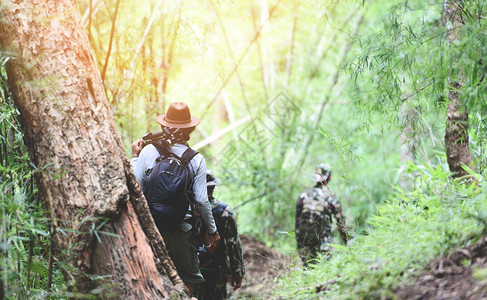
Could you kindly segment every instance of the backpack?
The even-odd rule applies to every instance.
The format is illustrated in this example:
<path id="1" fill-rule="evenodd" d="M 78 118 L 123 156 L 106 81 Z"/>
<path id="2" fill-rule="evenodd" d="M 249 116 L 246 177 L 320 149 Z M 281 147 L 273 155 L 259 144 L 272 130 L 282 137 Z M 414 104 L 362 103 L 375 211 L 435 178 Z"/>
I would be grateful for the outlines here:
<path id="1" fill-rule="evenodd" d="M 194 202 L 192 189 L 194 177 L 189 167 L 189 163 L 194 156 L 198 154 L 198 152 L 188 147 L 180 157 L 164 149 L 159 145 L 154 144 L 160 155 L 156 160 L 155 166 L 151 169 L 148 177 L 147 188 L 144 194 L 146 198 L 153 218 L 157 226 L 160 231 L 168 231 L 176 229 L 179 222 L 182 221 L 188 210 L 190 204 Z"/>
<path id="2" fill-rule="evenodd" d="M 329 195 L 320 195 L 313 190 L 307 190 L 303 202 L 303 206 L 301 216 L 298 225 L 298 232 L 296 232 L 296 237 L 299 242 L 307 245 L 320 244 L 321 240 L 323 237 L 325 228 L 331 225 L 331 217 L 328 210 L 330 210 L 328 201 Z"/>

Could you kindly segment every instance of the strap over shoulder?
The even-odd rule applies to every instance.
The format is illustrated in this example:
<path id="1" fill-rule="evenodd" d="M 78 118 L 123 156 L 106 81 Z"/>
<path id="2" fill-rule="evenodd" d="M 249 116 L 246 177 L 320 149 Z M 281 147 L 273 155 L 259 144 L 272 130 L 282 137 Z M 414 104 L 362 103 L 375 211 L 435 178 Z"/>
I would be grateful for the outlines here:
<path id="1" fill-rule="evenodd" d="M 191 160 L 191 159 L 195 156 L 200 152 L 194 150 L 189 147 L 188 147 L 181 156 L 180 158 L 183 163 L 187 165 Z"/>
<path id="2" fill-rule="evenodd" d="M 181 160 L 185 165 L 189 164 L 189 163 L 193 157 L 197 155 L 199 152 L 194 150 L 189 147 L 185 150 L 181 156 L 179 156 L 168 149 L 162 144 L 160 143 L 153 143 L 153 144 L 159 153 L 160 156 L 169 157 L 167 156 L 172 156 L 177 158 Z"/>

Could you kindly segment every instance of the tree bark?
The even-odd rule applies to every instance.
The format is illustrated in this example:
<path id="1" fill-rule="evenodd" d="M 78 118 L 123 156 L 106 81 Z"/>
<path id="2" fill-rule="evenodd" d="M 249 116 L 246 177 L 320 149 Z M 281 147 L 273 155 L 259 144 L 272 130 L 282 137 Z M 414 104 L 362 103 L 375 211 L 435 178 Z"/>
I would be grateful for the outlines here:
<path id="1" fill-rule="evenodd" d="M 449 98 L 450 102 L 448 108 L 445 135 L 445 146 L 448 165 L 450 170 L 455 178 L 468 178 L 471 180 L 475 180 L 468 172 L 464 170 L 462 166 L 465 165 L 472 169 L 474 168 L 469 147 L 469 137 L 468 132 L 469 126 L 468 113 L 462 109 L 463 99 L 460 98 L 460 91 L 463 86 L 461 79 L 451 79 L 449 83 Z M 447 28 L 447 38 L 450 43 L 456 43 L 460 38 L 458 32 L 461 25 L 461 16 L 463 4 L 463 0 L 444 0 L 445 18 L 445 24 Z"/>
<path id="2" fill-rule="evenodd" d="M 73 266 L 75 271 L 66 271 L 65 277 L 70 291 L 81 293 L 98 293 L 100 297 L 115 296 L 124 299 L 185 298 L 183 283 L 177 275 L 160 235 L 155 226 L 140 188 L 132 172 L 124 151 L 92 52 L 75 1 L 61 0 L 37 0 L 25 1 L 13 0 L 2 4 L 0 11 L 0 41 L 2 50 L 14 54 L 7 65 L 9 81 L 16 105 L 19 111 L 26 144 L 31 160 L 36 166 L 38 188 L 56 232 L 54 241 L 62 260 L 66 260 Z"/>
<path id="3" fill-rule="evenodd" d="M 460 99 L 458 90 L 462 85 L 458 82 L 451 82 L 450 84 L 449 99 L 450 101 L 447 112 L 447 122 L 445 136 L 445 144 L 447 160 L 450 170 L 455 178 L 470 177 L 468 172 L 463 169 L 462 165 L 464 164 L 473 170 L 473 166 L 472 159 L 469 147 L 469 137 L 468 133 L 469 125 L 468 114 L 462 108 L 463 101 Z"/>

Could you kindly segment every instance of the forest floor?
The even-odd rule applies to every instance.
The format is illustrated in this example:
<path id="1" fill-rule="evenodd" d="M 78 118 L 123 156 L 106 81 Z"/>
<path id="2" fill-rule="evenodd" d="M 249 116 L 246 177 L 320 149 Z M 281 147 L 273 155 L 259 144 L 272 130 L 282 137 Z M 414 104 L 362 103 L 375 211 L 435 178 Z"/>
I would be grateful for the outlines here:
<path id="1" fill-rule="evenodd" d="M 447 256 L 437 258 L 428 264 L 428 266 L 407 284 L 399 287 L 393 291 L 398 299 L 436 299 L 440 300 L 453 299 L 467 299 L 472 300 L 487 299 L 487 236 L 473 245 L 459 249 Z M 230 299 L 266 299 L 265 295 L 275 289 L 275 280 L 286 273 L 290 264 L 290 258 L 273 249 L 268 247 L 263 243 L 249 236 L 241 235 L 242 250 L 246 269 L 246 273 L 241 288 L 233 292 L 229 285 Z"/>
<path id="2" fill-rule="evenodd" d="M 468 248 L 458 249 L 450 255 L 438 258 L 429 263 L 426 269 L 417 276 L 410 285 L 405 285 L 398 288 L 394 291 L 399 299 L 413 299 L 417 300 L 422 299 L 487 299 L 487 236 Z"/>
<path id="3" fill-rule="evenodd" d="M 242 235 L 240 236 L 242 247 L 243 257 L 246 269 L 246 273 L 242 283 L 242 287 L 235 291 L 228 285 L 228 289 L 231 299 L 266 299 L 265 294 L 271 292 L 275 286 L 275 279 L 285 274 L 290 261 L 289 258 L 277 251 L 267 246 L 263 243 L 249 236 Z"/>

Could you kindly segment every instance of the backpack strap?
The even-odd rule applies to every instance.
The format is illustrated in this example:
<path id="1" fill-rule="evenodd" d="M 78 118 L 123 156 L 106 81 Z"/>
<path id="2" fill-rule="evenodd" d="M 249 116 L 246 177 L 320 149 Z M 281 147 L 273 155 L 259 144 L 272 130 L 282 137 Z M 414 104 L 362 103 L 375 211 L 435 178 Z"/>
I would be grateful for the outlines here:
<path id="1" fill-rule="evenodd" d="M 199 152 L 194 150 L 189 147 L 188 147 L 180 157 L 181 161 L 182 162 L 186 165 L 188 165 L 190 161 L 191 161 L 193 157 L 197 155 Z"/>
<path id="2" fill-rule="evenodd" d="M 190 169 L 188 166 L 193 157 L 200 153 L 188 147 L 181 156 L 180 159 L 182 163 Z M 188 212 L 192 215 L 192 219 L 195 215 L 195 210 L 196 212 L 194 197 L 195 196 L 191 197 L 189 203 L 191 208 Z M 193 178 L 190 185 L 191 186 L 189 190 L 192 190 L 192 187 L 194 183 L 194 178 L 195 174 L 193 172 Z"/>
<path id="3" fill-rule="evenodd" d="M 160 156 L 167 157 L 171 156 L 175 157 L 179 159 L 187 166 L 192 159 L 192 158 L 198 154 L 199 152 L 194 150 L 189 147 L 185 150 L 181 156 L 179 156 L 168 149 L 161 143 L 153 143 L 153 144 L 157 150 Z"/>

